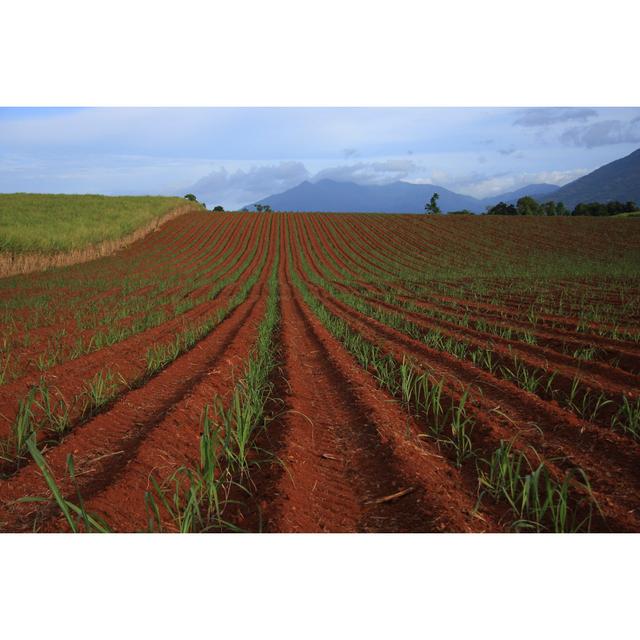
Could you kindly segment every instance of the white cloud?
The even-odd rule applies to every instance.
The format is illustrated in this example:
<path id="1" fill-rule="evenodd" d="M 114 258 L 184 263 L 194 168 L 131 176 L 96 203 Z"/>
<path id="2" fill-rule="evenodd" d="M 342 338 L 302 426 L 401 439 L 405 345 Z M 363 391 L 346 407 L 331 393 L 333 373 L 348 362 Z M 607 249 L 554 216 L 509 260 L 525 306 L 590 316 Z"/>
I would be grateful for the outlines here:
<path id="1" fill-rule="evenodd" d="M 393 158 L 387 160 L 371 162 L 362 162 L 351 164 L 328 167 L 315 174 L 312 180 L 317 181 L 324 179 L 330 179 L 338 181 L 344 181 L 355 182 L 359 184 L 386 184 L 407 178 L 413 173 L 419 170 L 419 166 L 412 160 L 405 158 Z"/>
<path id="2" fill-rule="evenodd" d="M 504 173 L 486 177 L 482 177 L 476 174 L 465 178 L 450 178 L 442 185 L 457 192 L 480 198 L 488 197 L 515 190 L 528 185 L 544 183 L 562 186 L 588 173 L 589 169 L 573 169 L 575 170 L 514 173 Z"/>
<path id="3" fill-rule="evenodd" d="M 309 172 L 302 162 L 282 162 L 275 165 L 266 165 L 252 166 L 247 169 L 238 169 L 232 172 L 223 167 L 218 169 L 201 179 L 188 189 L 194 193 L 200 199 L 212 204 L 223 204 L 229 208 L 234 208 L 244 206 L 267 196 L 284 191 L 297 185 L 301 182 L 309 178 Z"/>

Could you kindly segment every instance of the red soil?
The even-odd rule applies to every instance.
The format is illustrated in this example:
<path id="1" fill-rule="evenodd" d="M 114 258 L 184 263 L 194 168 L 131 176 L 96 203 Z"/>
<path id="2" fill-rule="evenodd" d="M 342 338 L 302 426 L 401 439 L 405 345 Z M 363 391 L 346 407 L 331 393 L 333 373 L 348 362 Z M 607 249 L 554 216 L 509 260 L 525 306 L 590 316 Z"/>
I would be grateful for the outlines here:
<path id="1" fill-rule="evenodd" d="M 75 408 L 69 430 L 58 440 L 42 430 L 38 436 L 46 460 L 64 495 L 74 502 L 78 497 L 66 470 L 67 456 L 73 455 L 79 488 L 87 510 L 105 519 L 116 532 L 146 529 L 145 493 L 151 488 L 151 477 L 166 478 L 181 465 L 198 466 L 202 411 L 218 396 L 226 403 L 257 337 L 257 327 L 265 314 L 269 276 L 280 245 L 278 274 L 281 320 L 275 339 L 280 362 L 271 375 L 275 396 L 267 429 L 257 434 L 256 451 L 269 454 L 251 474 L 250 495 L 239 491 L 231 517 L 238 528 L 273 532 L 508 531 L 509 511 L 504 503 L 478 502 L 477 463 L 471 458 L 458 469 L 450 452 L 424 436 L 428 425 L 406 411 L 321 323 L 303 299 L 293 277 L 301 278 L 316 298 L 357 333 L 400 362 L 409 356 L 418 369 L 444 381 L 444 402 L 458 401 L 467 388 L 469 413 L 474 419 L 472 438 L 477 456 L 488 458 L 501 441 L 517 436 L 514 447 L 529 452 L 533 446 L 557 480 L 569 469 L 580 467 L 588 476 L 603 516 L 594 518 L 594 531 L 640 531 L 640 444 L 629 435 L 611 430 L 603 420 L 590 424 L 572 412 L 450 354 L 436 350 L 351 308 L 308 276 L 304 262 L 317 277 L 330 279 L 338 291 L 369 295 L 369 304 L 403 315 L 425 330 L 431 329 L 478 347 L 489 347 L 506 363 L 514 354 L 528 366 L 556 371 L 558 388 L 564 388 L 578 374 L 584 385 L 615 398 L 640 396 L 640 348 L 636 342 L 597 334 L 609 323 L 593 323 L 587 332 L 576 332 L 577 317 L 541 313 L 533 326 L 526 316 L 535 294 L 500 293 L 504 280 L 494 274 L 484 280 L 499 298 L 466 298 L 473 276 L 451 280 L 449 289 L 430 288 L 424 273 L 466 268 L 470 255 L 489 267 L 526 258 L 529 244 L 545 255 L 566 250 L 571 256 L 595 259 L 613 246 L 622 253 L 640 250 L 640 232 L 618 221 L 534 220 L 295 214 L 193 214 L 177 219 L 114 256 L 81 265 L 0 281 L 0 300 L 17 324 L 30 322 L 11 339 L 31 338 L 31 346 L 16 347 L 13 356 L 29 360 L 43 352 L 49 339 L 65 327 L 64 345 L 96 333 L 76 327 L 74 311 L 107 318 L 116 309 L 134 309 L 116 321 L 126 327 L 141 313 L 134 308 L 138 301 L 157 300 L 156 308 L 172 313 L 175 301 L 194 300 L 195 306 L 166 322 L 97 351 L 55 365 L 43 373 L 29 366 L 18 379 L 0 385 L 0 439 L 9 439 L 20 399 L 43 377 L 51 388 L 72 399 L 96 373 L 108 369 L 123 376 L 116 398 L 88 421 Z M 55 503 L 15 502 L 26 496 L 51 496 L 39 469 L 29 457 L 0 463 L 0 531 L 66 531 L 68 526 Z M 154 376 L 145 377 L 147 349 L 172 340 L 181 330 L 223 310 L 262 263 L 258 279 L 248 296 L 192 348 Z M 551 301 L 571 289 L 566 308 L 577 315 L 582 300 L 618 308 L 640 293 L 627 278 L 623 297 L 605 281 L 562 277 L 545 283 Z M 457 323 L 467 316 L 499 326 L 531 331 L 537 344 L 503 338 Z M 602 361 L 578 362 L 565 350 L 596 346 L 604 353 Z M 219 281 L 235 273 L 240 277 L 211 300 L 205 298 Z M 53 301 L 48 316 L 37 316 L 34 300 L 47 295 Z M 425 313 L 403 311 L 402 301 L 415 302 Z M 390 286 L 398 302 L 375 299 Z M 640 331 L 636 315 L 623 323 L 632 332 Z M 426 292 L 419 300 L 411 293 L 414 282 Z M 237 270 L 255 249 L 255 254 L 243 274 Z M 450 321 L 429 316 L 437 312 L 450 314 Z"/>

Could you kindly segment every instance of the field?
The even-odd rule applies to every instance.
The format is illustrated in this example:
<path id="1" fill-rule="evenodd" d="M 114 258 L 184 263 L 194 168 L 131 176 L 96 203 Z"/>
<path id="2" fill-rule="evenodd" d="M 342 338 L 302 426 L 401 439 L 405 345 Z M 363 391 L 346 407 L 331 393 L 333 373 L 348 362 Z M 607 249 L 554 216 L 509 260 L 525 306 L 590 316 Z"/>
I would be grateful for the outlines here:
<path id="1" fill-rule="evenodd" d="M 14 194 L 0 194 L 0 278 L 90 261 L 113 253 L 150 233 L 168 220 L 189 211 L 202 209 L 201 205 L 176 197 L 144 196 L 59 195 L 18 193 Z"/>
<path id="2" fill-rule="evenodd" d="M 182 198 L 154 196 L 122 196 L 27 194 L 0 194 L 0 252 L 22 252 L 26 251 L 55 252 L 82 249 L 89 245 L 110 240 L 115 240 L 131 233 L 173 209 L 186 204 Z"/>
<path id="3" fill-rule="evenodd" d="M 220 213 L 193 212 L 174 219 L 113 256 L 51 271 L 0 279 L 0 531 L 354 531 L 493 532 L 640 531 L 640 222 L 636 219 Z"/>

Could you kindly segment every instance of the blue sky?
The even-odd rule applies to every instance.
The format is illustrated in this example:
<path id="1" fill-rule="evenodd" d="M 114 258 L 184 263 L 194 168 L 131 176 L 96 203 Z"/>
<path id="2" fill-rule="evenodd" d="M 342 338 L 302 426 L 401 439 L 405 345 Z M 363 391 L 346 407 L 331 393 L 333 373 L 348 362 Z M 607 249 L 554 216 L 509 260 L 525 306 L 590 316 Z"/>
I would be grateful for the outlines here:
<path id="1" fill-rule="evenodd" d="M 640 108 L 553 108 L 64 108 L 0 108 L 0 191 L 130 194 L 182 194 L 191 190 L 210 205 L 221 204 L 232 209 L 291 187 L 304 180 L 330 178 L 376 185 L 397 180 L 440 185 L 458 192 L 483 197 L 509 191 L 530 183 L 547 182 L 561 185 L 640 147 Z"/>

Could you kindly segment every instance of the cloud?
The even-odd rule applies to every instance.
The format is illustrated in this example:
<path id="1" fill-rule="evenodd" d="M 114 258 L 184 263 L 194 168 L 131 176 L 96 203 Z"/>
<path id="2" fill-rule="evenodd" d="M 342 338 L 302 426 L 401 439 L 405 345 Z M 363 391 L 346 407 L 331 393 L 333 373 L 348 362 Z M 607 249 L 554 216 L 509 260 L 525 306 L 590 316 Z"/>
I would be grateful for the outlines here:
<path id="1" fill-rule="evenodd" d="M 488 197 L 515 190 L 530 184 L 538 184 L 543 183 L 561 186 L 589 173 L 589 169 L 574 169 L 563 171 L 549 171 L 516 173 L 506 172 L 483 176 L 475 172 L 466 176 L 457 177 L 442 175 L 438 176 L 444 186 L 458 192 L 480 198 Z"/>
<path id="2" fill-rule="evenodd" d="M 346 148 L 344 149 L 343 150 L 343 154 L 345 158 L 349 158 L 353 157 L 357 155 L 357 149 L 353 148 Z"/>
<path id="3" fill-rule="evenodd" d="M 313 177 L 313 181 L 325 179 L 331 179 L 337 181 L 348 181 L 367 185 L 385 184 L 406 178 L 412 173 L 419 169 L 418 165 L 412 160 L 404 158 L 399 158 L 375 162 L 364 162 L 328 167 L 320 171 Z"/>
<path id="4" fill-rule="evenodd" d="M 222 203 L 229 207 L 236 207 L 245 205 L 264 197 L 287 190 L 308 179 L 310 174 L 304 164 L 300 162 L 289 161 L 280 163 L 276 165 L 267 165 L 253 166 L 248 169 L 241 169 L 231 172 L 223 167 L 216 170 L 198 181 L 188 189 L 194 193 L 200 199 L 212 204 Z"/>
<path id="5" fill-rule="evenodd" d="M 354 163 L 327 167 L 312 175 L 302 162 L 294 161 L 284 162 L 274 165 L 254 165 L 247 169 L 238 169 L 234 171 L 221 167 L 210 173 L 185 190 L 193 193 L 208 204 L 222 204 L 228 208 L 240 207 L 274 194 L 288 190 L 306 180 L 318 181 L 324 179 L 370 185 L 385 184 L 406 178 L 420 169 L 413 160 L 406 158 L 393 158 L 380 161 Z"/>
<path id="6" fill-rule="evenodd" d="M 551 108 L 532 108 L 521 111 L 519 116 L 512 124 L 527 127 L 535 127 L 546 126 L 573 121 L 585 121 L 598 115 L 596 110 L 588 108 L 572 108 L 555 107 Z"/>
<path id="7" fill-rule="evenodd" d="M 167 195 L 182 195 L 184 186 L 206 171 L 212 165 L 192 158 L 152 157 L 136 155 L 76 154 L 58 154 L 44 157 L 37 154 L 0 153 L 0 192 L 13 192 L 17 191 L 65 193 L 98 193 L 120 195 L 162 194 Z"/>
<path id="8" fill-rule="evenodd" d="M 632 120 L 627 122 L 619 120 L 607 120 L 595 123 L 585 126 L 578 126 L 572 127 L 563 132 L 559 139 L 566 145 L 590 148 L 601 146 L 628 143 L 635 143 L 640 142 L 640 117 L 637 117 Z"/>

